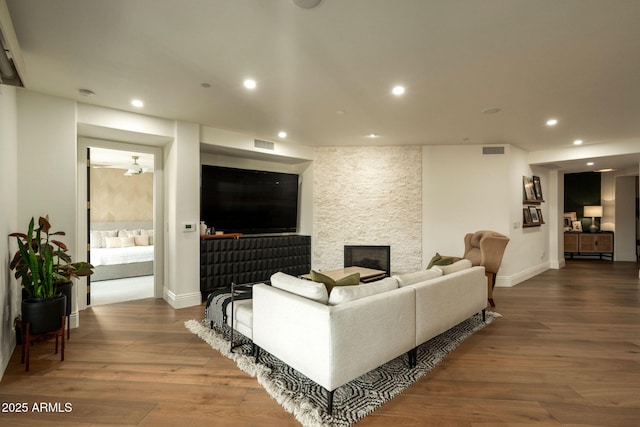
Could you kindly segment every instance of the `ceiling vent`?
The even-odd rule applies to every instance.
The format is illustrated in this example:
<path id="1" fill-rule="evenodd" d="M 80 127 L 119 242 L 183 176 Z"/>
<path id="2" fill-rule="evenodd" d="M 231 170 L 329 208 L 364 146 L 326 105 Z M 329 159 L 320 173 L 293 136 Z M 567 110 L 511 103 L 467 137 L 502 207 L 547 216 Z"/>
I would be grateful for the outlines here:
<path id="1" fill-rule="evenodd" d="M 494 155 L 498 154 L 501 155 L 505 154 L 505 147 L 503 146 L 486 146 L 482 147 L 482 154 L 485 155 Z"/>
<path id="2" fill-rule="evenodd" d="M 261 140 L 256 140 L 258 139 L 254 140 L 254 148 L 257 148 L 269 150 L 274 150 L 276 145 L 272 142 Z"/>

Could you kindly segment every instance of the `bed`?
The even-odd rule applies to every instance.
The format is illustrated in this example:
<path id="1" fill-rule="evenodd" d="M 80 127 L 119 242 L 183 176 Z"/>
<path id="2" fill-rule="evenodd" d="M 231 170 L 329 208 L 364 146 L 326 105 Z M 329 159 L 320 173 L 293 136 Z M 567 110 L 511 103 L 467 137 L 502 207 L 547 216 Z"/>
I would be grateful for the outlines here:
<path id="1" fill-rule="evenodd" d="M 153 222 L 92 222 L 90 233 L 90 262 L 95 268 L 91 278 L 92 282 L 130 277 L 153 275 L 154 246 L 153 241 Z"/>

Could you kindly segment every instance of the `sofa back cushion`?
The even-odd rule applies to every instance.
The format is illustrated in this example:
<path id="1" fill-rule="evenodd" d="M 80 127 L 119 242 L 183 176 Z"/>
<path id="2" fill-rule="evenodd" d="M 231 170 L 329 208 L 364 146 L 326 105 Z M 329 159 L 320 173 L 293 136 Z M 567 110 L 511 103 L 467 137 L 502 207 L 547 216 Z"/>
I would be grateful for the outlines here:
<path id="1" fill-rule="evenodd" d="M 282 272 L 279 272 L 272 275 L 270 280 L 272 286 L 318 302 L 326 305 L 328 301 L 328 293 L 324 284 L 311 281 L 311 280 L 300 279 Z"/>
<path id="2" fill-rule="evenodd" d="M 472 266 L 472 262 L 467 259 L 462 259 L 457 261 L 450 265 L 437 266 L 432 268 L 434 270 L 441 270 L 443 275 L 450 274 L 459 271 L 473 267 Z"/>
<path id="3" fill-rule="evenodd" d="M 384 279 L 368 283 L 363 283 L 359 285 L 344 286 L 334 287 L 329 296 L 329 305 L 337 305 L 358 299 L 392 290 L 398 288 L 398 283 L 396 279 L 392 278 L 384 278 Z"/>
<path id="4" fill-rule="evenodd" d="M 438 277 L 442 276 L 443 272 L 439 269 L 434 268 L 427 270 L 420 270 L 415 272 L 392 276 L 397 280 L 400 287 L 402 287 L 418 283 Z"/>

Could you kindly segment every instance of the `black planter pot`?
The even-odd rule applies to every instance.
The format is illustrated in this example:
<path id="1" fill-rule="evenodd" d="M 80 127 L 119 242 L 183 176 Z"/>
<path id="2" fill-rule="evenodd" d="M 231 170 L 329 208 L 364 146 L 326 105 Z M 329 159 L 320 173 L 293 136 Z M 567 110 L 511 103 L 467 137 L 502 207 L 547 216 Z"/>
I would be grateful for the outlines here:
<path id="1" fill-rule="evenodd" d="M 62 293 L 66 298 L 66 308 L 65 313 L 68 317 L 72 311 L 72 294 L 73 282 L 69 281 L 64 283 L 58 284 L 57 287 L 58 292 Z"/>
<path id="2" fill-rule="evenodd" d="M 48 298 L 27 298 L 22 301 L 22 316 L 23 328 L 26 328 L 26 324 L 31 323 L 30 332 L 33 334 L 39 334 L 53 331 L 59 329 L 61 325 L 62 317 L 66 315 L 66 296 L 61 294 Z"/>

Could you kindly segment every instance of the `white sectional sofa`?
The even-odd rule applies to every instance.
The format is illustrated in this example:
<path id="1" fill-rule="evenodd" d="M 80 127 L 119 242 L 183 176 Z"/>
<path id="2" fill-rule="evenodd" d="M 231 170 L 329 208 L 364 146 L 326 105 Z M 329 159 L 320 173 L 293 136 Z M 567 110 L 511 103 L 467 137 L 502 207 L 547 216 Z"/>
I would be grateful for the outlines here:
<path id="1" fill-rule="evenodd" d="M 257 347 L 270 353 L 326 389 L 328 393 L 328 413 L 332 411 L 334 389 L 405 353 L 409 354 L 409 366 L 415 366 L 416 347 L 479 312 L 483 314 L 487 304 L 487 285 L 483 267 L 472 267 L 463 260 L 462 264 L 397 276 L 366 284 L 333 288 L 329 297 L 324 285 L 279 273 L 272 276 L 271 285 L 259 284 L 253 286 L 252 317 L 252 340 Z"/>

